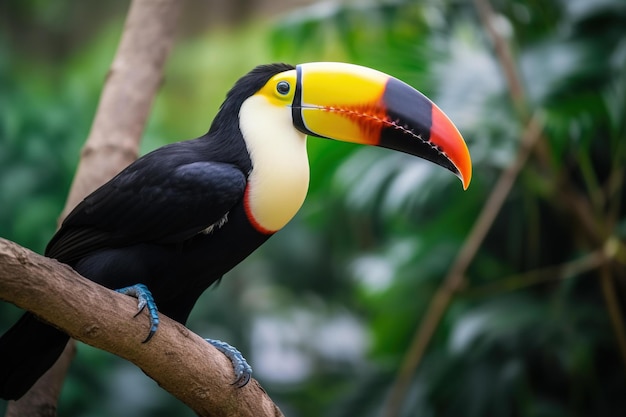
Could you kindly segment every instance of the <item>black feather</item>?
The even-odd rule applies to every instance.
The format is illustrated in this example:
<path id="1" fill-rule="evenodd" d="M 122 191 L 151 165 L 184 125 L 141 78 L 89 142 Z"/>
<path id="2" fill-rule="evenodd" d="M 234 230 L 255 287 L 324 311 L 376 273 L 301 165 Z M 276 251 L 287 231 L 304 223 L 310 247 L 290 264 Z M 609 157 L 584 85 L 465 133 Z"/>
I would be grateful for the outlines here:
<path id="1" fill-rule="evenodd" d="M 119 288 L 140 283 L 148 286 L 161 312 L 184 323 L 200 294 L 264 242 L 271 235 L 259 233 L 248 221 L 243 203 L 247 179 L 253 168 L 238 122 L 239 111 L 243 102 L 261 88 L 275 74 L 295 68 L 284 63 L 257 67 L 238 81 L 228 94 L 207 134 L 196 139 L 167 145 L 140 158 L 86 198 L 67 217 L 48 245 L 45 254 L 73 267 L 85 277 L 110 288 Z M 0 338 L 0 398 L 11 399 L 20 398 L 57 358 L 68 340 L 67 336 L 26 313 L 18 323 Z"/>

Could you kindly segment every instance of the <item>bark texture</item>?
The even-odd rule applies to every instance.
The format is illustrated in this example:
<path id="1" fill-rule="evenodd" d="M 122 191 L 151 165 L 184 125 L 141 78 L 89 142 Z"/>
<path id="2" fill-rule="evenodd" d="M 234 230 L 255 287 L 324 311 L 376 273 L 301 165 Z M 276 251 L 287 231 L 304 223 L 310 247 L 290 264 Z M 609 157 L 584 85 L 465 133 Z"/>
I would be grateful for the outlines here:
<path id="1" fill-rule="evenodd" d="M 231 387 L 232 373 L 228 360 L 183 326 L 164 317 L 156 336 L 147 344 L 141 344 L 148 323 L 143 315 L 132 321 L 133 301 L 88 281 L 64 265 L 33 253 L 11 242 L 0 239 L 0 298 L 32 311 L 77 339 L 120 355 L 134 362 L 166 389 L 190 406 L 201 416 L 249 416 L 282 415 L 255 380 L 239 391 Z M 176 0 L 132 0 L 119 46 L 105 82 L 91 130 L 82 151 L 80 162 L 59 222 L 85 197 L 136 159 L 142 134 L 156 93 L 162 82 L 165 63 L 174 42 L 177 22 L 183 2 Z M 5 417 L 53 417 L 64 378 L 75 351 L 74 342 L 70 341 L 60 359 L 19 401 L 9 401 Z"/>
<path id="2" fill-rule="evenodd" d="M 235 378 L 231 363 L 223 354 L 184 326 L 162 315 L 158 331 L 148 343 L 142 343 L 149 329 L 149 319 L 146 311 L 134 318 L 137 306 L 137 299 L 116 293 L 82 277 L 66 265 L 39 255 L 10 241 L 0 238 L 0 298 L 28 310 L 67 333 L 73 338 L 101 349 L 107 350 L 134 363 L 161 386 L 193 409 L 199 416 L 214 417 L 240 416 L 244 417 L 283 416 L 255 379 L 241 389 L 231 385 Z"/>
<path id="3" fill-rule="evenodd" d="M 182 1 L 177 0 L 132 0 L 117 52 L 105 81 L 90 133 L 83 148 L 80 161 L 65 206 L 59 219 L 59 224 L 83 198 L 108 180 L 136 159 L 144 127 L 157 91 L 162 81 L 165 62 L 174 42 L 177 23 Z M 9 402 L 6 417 L 46 417 L 56 415 L 56 404 L 66 373 L 75 351 L 74 342 L 70 341 L 60 359 L 20 400 Z"/>

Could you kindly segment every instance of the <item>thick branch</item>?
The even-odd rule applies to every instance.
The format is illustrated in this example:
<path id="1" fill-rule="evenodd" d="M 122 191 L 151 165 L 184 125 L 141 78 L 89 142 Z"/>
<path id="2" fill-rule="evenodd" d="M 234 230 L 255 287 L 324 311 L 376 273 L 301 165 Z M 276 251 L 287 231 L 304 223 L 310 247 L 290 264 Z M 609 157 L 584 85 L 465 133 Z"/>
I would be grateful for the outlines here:
<path id="1" fill-rule="evenodd" d="M 155 95 L 161 83 L 164 65 L 175 38 L 175 30 L 182 2 L 178 0 L 132 0 L 120 43 L 103 89 L 89 136 L 84 146 L 80 162 L 64 210 L 59 218 L 59 222 L 86 196 L 132 162 L 137 156 L 142 133 Z M 10 401 L 5 417 L 15 417 L 27 415 L 43 417 L 56 415 L 56 405 L 63 381 L 74 352 L 73 341 L 70 341 L 61 357 L 50 370 L 43 375 L 24 397 L 17 401 Z"/>
<path id="2" fill-rule="evenodd" d="M 230 363 L 226 357 L 198 336 L 179 323 L 161 315 L 159 329 L 149 343 L 142 343 L 149 326 L 148 318 L 145 313 L 133 319 L 136 309 L 136 300 L 107 289 L 82 277 L 66 265 L 34 253 L 12 242 L 0 238 L 0 298 L 32 312 L 43 319 L 61 329 L 77 340 L 108 351 L 133 362 L 165 389 L 185 403 L 201 416 L 283 416 L 255 379 L 242 389 L 231 385 L 235 377 Z"/>
<path id="3" fill-rule="evenodd" d="M 62 220 L 77 203 L 136 159 L 142 134 L 153 100 L 162 81 L 164 65 L 174 41 L 177 22 L 182 3 L 178 0 L 133 0 L 131 4 L 120 43 L 105 82 L 96 113 L 88 138 L 83 148 L 81 158 L 69 196 L 61 217 Z"/>

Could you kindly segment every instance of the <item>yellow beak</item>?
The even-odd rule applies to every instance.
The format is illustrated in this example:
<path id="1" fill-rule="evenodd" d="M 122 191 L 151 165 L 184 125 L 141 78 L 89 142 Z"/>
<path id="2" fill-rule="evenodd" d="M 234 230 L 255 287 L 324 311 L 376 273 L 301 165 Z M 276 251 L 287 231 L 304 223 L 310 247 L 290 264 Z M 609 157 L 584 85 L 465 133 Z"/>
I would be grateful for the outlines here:
<path id="1" fill-rule="evenodd" d="M 369 68 L 343 63 L 308 63 L 297 66 L 296 88 L 292 104 L 292 115 L 294 124 L 300 131 L 315 136 L 344 141 L 389 148 L 424 158 L 448 169 L 460 178 L 465 190 L 471 181 L 472 169 L 469 151 L 459 131 L 446 115 L 424 95 L 410 86 L 386 74 Z"/>

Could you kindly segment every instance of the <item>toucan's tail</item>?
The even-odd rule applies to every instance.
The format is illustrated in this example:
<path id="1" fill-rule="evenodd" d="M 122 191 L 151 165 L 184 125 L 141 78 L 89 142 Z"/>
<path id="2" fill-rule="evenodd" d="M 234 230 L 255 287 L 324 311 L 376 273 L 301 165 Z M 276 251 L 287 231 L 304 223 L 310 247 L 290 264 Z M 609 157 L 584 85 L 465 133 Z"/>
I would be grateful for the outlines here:
<path id="1" fill-rule="evenodd" d="M 66 334 L 42 322 L 29 312 L 21 317 L 19 321 L 0 338 L 0 399 L 17 399 L 24 395 L 39 378 L 52 366 L 61 354 L 69 338 Z"/>

